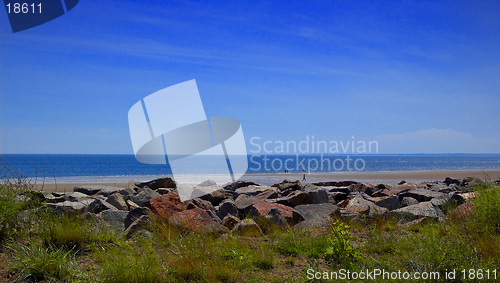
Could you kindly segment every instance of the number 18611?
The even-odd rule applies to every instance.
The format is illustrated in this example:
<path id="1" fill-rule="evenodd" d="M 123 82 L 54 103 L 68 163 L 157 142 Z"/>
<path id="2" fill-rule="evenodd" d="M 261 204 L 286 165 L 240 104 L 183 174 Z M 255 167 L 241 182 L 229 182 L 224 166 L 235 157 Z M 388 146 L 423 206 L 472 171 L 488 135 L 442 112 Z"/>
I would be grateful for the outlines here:
<path id="1" fill-rule="evenodd" d="M 30 4 L 26 3 L 12 3 L 11 7 L 11 3 L 8 3 L 7 5 L 6 3 L 7 11 L 10 15 L 11 12 L 17 14 L 21 13 L 24 14 L 31 13 L 33 14 L 37 13 L 41 14 L 42 12 L 42 3 L 37 4 L 33 3 Z"/>

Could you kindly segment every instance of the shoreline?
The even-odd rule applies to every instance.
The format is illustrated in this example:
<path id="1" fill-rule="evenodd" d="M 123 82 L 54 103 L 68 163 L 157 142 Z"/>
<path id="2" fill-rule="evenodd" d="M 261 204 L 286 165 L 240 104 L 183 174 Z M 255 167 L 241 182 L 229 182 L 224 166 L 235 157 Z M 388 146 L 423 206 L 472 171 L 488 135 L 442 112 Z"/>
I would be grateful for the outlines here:
<path id="1" fill-rule="evenodd" d="M 306 182 L 329 181 L 341 181 L 348 180 L 371 183 L 382 183 L 393 184 L 404 180 L 408 182 L 431 181 L 442 181 L 447 177 L 462 179 L 468 177 L 473 177 L 481 179 L 489 178 L 495 180 L 500 178 L 500 169 L 491 169 L 489 170 L 450 170 L 428 171 L 395 171 L 361 172 L 344 172 L 306 173 Z M 149 181 L 158 178 L 165 177 L 165 175 L 142 175 L 138 176 L 118 176 L 96 177 L 92 176 L 88 177 L 84 176 L 80 177 L 63 177 L 53 180 L 45 179 L 43 184 L 41 180 L 36 180 L 35 189 L 51 192 L 64 192 L 73 191 L 74 186 L 83 185 L 101 185 L 119 187 L 128 187 L 133 181 Z M 240 178 L 240 180 L 251 181 L 263 185 L 270 185 L 281 182 L 285 179 L 292 180 L 302 180 L 304 173 L 270 173 L 266 174 L 246 174 Z M 212 176 L 207 176 L 208 179 Z"/>

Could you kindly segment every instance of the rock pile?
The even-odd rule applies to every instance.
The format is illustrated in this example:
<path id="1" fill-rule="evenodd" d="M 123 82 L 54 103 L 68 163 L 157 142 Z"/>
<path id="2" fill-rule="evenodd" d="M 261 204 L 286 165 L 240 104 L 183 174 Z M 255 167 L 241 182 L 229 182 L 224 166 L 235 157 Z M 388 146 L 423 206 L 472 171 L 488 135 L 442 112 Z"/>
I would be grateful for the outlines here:
<path id="1" fill-rule="evenodd" d="M 193 191 L 194 198 L 186 202 L 181 201 L 175 189 L 176 183 L 168 177 L 138 184 L 131 188 L 123 188 L 104 186 L 79 186 L 74 188 L 74 192 L 64 193 L 39 193 L 38 197 L 42 199 L 47 207 L 58 213 L 90 213 L 111 229 L 123 232 L 129 237 L 139 232 L 146 233 L 153 213 L 175 225 L 196 231 L 231 232 L 242 235 L 256 235 L 262 233 L 262 228 L 251 218 L 264 217 L 278 225 L 290 225 L 300 229 L 308 229 L 329 224 L 331 216 L 354 217 L 371 217 L 383 215 L 392 215 L 403 221 L 412 221 L 419 218 L 426 217 L 442 220 L 448 207 L 461 205 L 470 195 L 476 179 L 466 178 L 462 180 L 447 178 L 443 181 L 414 183 L 401 182 L 397 185 L 380 184 L 376 185 L 351 181 L 306 183 L 285 180 L 271 186 L 262 186 L 252 182 L 240 181 L 217 188 L 214 182 L 206 181 L 198 185 Z"/>

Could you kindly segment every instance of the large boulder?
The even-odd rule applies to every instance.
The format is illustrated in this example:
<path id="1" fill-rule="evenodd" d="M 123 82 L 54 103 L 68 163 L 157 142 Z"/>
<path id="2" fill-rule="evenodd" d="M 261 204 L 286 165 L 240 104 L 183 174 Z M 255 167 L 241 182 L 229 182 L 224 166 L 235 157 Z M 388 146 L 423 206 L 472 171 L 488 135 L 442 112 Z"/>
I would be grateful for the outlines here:
<path id="1" fill-rule="evenodd" d="M 429 201 L 433 198 L 446 198 L 448 194 L 432 191 L 433 190 L 423 189 L 412 189 L 410 190 L 401 192 L 398 196 L 401 201 L 404 197 L 411 197 L 415 199 L 420 202 L 425 202 Z"/>
<path id="2" fill-rule="evenodd" d="M 90 203 L 89 201 L 94 201 L 92 200 L 84 200 L 86 201 L 74 202 L 66 201 L 58 203 L 46 203 L 45 205 L 50 208 L 56 213 L 60 214 L 64 213 L 72 215 L 85 211 Z"/>
<path id="3" fill-rule="evenodd" d="M 247 181 L 236 181 L 238 182 L 234 182 L 224 187 L 225 190 L 234 191 L 236 191 L 238 188 L 245 187 L 253 185 L 254 186 L 259 186 L 259 185 L 253 182 Z"/>
<path id="4" fill-rule="evenodd" d="M 76 202 L 84 199 L 88 199 L 89 197 L 88 195 L 78 192 L 68 192 L 64 194 L 64 196 L 67 201 Z"/>
<path id="5" fill-rule="evenodd" d="M 199 197 L 200 199 L 209 201 L 213 206 L 217 206 L 218 205 L 224 200 L 229 198 L 229 194 L 224 190 L 222 189 L 213 190 L 209 189 L 211 190 L 210 192 Z"/>
<path id="6" fill-rule="evenodd" d="M 132 237 L 132 236 L 137 233 L 138 235 L 140 231 L 145 230 L 149 230 L 152 225 L 151 224 L 151 220 L 149 216 L 147 215 L 141 215 L 140 217 L 136 218 L 133 222 L 129 224 L 124 232 L 124 235 L 125 233 L 127 239 Z"/>
<path id="7" fill-rule="evenodd" d="M 96 215 L 101 219 L 108 228 L 116 231 L 121 232 L 125 230 L 125 225 L 124 223 L 128 213 L 127 211 L 117 210 L 105 210 Z"/>
<path id="8" fill-rule="evenodd" d="M 125 228 L 127 228 L 136 220 L 142 216 L 149 216 L 152 212 L 149 208 L 145 207 L 139 207 L 129 211 L 124 221 Z"/>
<path id="9" fill-rule="evenodd" d="M 394 210 L 400 208 L 399 198 L 397 196 L 393 195 L 392 196 L 380 197 L 373 198 L 372 200 L 377 206 L 386 208 L 389 210 Z"/>
<path id="10" fill-rule="evenodd" d="M 301 191 L 295 191 L 290 194 L 286 196 L 276 199 L 270 200 L 287 206 L 294 207 L 298 205 L 305 204 L 312 204 L 313 202 L 312 198 L 311 197 L 308 193 Z"/>
<path id="11" fill-rule="evenodd" d="M 117 193 L 110 195 L 106 200 L 107 202 L 115 207 L 120 210 L 128 210 L 128 205 L 127 207 L 126 201 L 123 196 L 123 195 L 119 193 Z"/>
<path id="12" fill-rule="evenodd" d="M 193 209 L 191 208 L 199 207 L 205 210 L 215 211 L 215 207 L 212 204 L 212 203 L 206 200 L 204 200 L 200 198 L 196 198 L 191 200 L 190 200 L 187 205 L 187 209 Z"/>
<path id="13" fill-rule="evenodd" d="M 228 228 L 228 229 L 232 229 L 236 224 L 240 222 L 240 219 L 230 214 L 226 215 L 222 221 L 222 225 Z"/>
<path id="14" fill-rule="evenodd" d="M 296 223 L 311 219 L 324 220 L 326 222 L 330 221 L 332 216 L 340 216 L 340 211 L 338 207 L 334 204 L 328 203 L 321 204 L 308 204 L 295 206 L 293 210 L 293 219 Z"/>
<path id="15" fill-rule="evenodd" d="M 395 210 L 391 211 L 391 215 L 403 220 L 414 220 L 421 217 L 427 217 L 431 218 L 440 219 L 444 216 L 443 212 L 439 208 L 439 207 L 432 204 L 430 200 L 426 202 L 421 202 L 417 204 L 405 207 Z"/>
<path id="16" fill-rule="evenodd" d="M 287 222 L 285 218 L 281 215 L 281 213 L 278 208 L 272 208 L 269 212 L 265 217 L 271 221 L 271 222 L 280 226 L 283 226 L 287 224 Z"/>
<path id="17" fill-rule="evenodd" d="M 351 215 L 358 215 L 373 216 L 382 215 L 386 213 L 387 212 L 387 208 L 381 207 L 370 201 L 358 196 L 352 199 L 350 199 L 345 209 L 346 212 Z"/>
<path id="18" fill-rule="evenodd" d="M 214 232 L 225 233 L 228 231 L 226 227 L 216 221 L 204 210 L 198 207 L 195 208 L 174 213 L 169 220 L 173 224 L 195 231 L 201 231 Z"/>
<path id="19" fill-rule="evenodd" d="M 275 188 L 263 186 L 258 186 L 250 185 L 252 186 L 241 187 L 235 190 L 235 191 L 238 195 L 243 194 L 250 195 L 254 196 L 269 190 L 273 190 Z"/>
<path id="20" fill-rule="evenodd" d="M 186 204 L 180 200 L 179 194 L 173 192 L 155 197 L 146 202 L 146 206 L 151 209 L 152 212 L 158 215 L 163 218 L 167 219 L 173 215 L 174 213 L 186 210 L 187 208 Z"/>
<path id="21" fill-rule="evenodd" d="M 226 216 L 231 214 L 232 215 L 236 217 L 239 217 L 239 212 L 238 208 L 233 200 L 227 199 L 226 198 L 217 208 L 217 217 L 218 215 L 220 219 L 224 219 Z"/>
<path id="22" fill-rule="evenodd" d="M 326 190 L 327 189 L 318 189 L 314 190 L 311 190 L 307 191 L 307 193 L 311 199 L 313 204 L 315 204 L 328 203 L 330 200 L 329 196 Z"/>
<path id="23" fill-rule="evenodd" d="M 259 200 L 258 198 L 254 196 L 244 195 L 240 195 L 236 198 L 235 203 L 236 205 L 239 210 L 243 213 L 247 213 L 250 208 L 255 202 Z"/>
<path id="24" fill-rule="evenodd" d="M 293 208 L 277 203 L 272 203 L 265 201 L 257 201 L 251 205 L 248 211 L 248 214 L 252 216 L 264 217 L 269 214 L 270 210 L 273 208 L 277 208 L 285 219 L 290 220 L 293 218 Z"/>
<path id="25" fill-rule="evenodd" d="M 148 187 L 144 187 L 144 188 L 139 189 L 138 193 L 134 196 L 129 199 L 140 206 L 145 206 L 148 201 L 154 198 L 161 196 L 160 194 L 154 191 Z"/>
<path id="26" fill-rule="evenodd" d="M 117 210 L 117 208 L 110 204 L 106 201 L 98 198 L 99 199 L 95 199 L 88 207 L 89 211 L 96 214 L 106 210 Z"/>
<path id="27" fill-rule="evenodd" d="M 282 191 L 291 190 L 293 191 L 298 190 L 302 190 L 303 187 L 302 186 L 300 181 L 298 180 L 292 182 L 287 180 L 284 180 L 283 182 L 276 184 L 272 185 L 272 187 L 277 187 L 279 191 L 284 192 Z"/>
<path id="28" fill-rule="evenodd" d="M 136 185 L 137 187 L 142 188 L 147 187 L 151 189 L 155 190 L 159 188 L 176 188 L 176 183 L 171 178 L 167 177 L 165 178 L 161 178 L 146 182 L 138 183 Z"/>

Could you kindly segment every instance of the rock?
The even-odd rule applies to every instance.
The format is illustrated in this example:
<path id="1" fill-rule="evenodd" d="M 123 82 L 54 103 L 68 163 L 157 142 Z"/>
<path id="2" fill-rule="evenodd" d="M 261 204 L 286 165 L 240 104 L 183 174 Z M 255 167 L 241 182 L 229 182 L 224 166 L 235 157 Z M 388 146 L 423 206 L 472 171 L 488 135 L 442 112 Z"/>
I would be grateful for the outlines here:
<path id="1" fill-rule="evenodd" d="M 209 201 L 203 200 L 199 198 L 195 198 L 195 199 L 190 200 L 188 204 L 187 205 L 187 209 L 191 209 L 195 207 L 199 207 L 205 210 L 215 211 L 215 209 L 214 207 Z"/>
<path id="2" fill-rule="evenodd" d="M 328 203 L 329 201 L 329 197 L 327 191 L 324 189 L 319 189 L 315 190 L 312 190 L 307 192 L 307 193 L 312 200 L 312 203 L 315 204 Z"/>
<path id="3" fill-rule="evenodd" d="M 129 188 L 125 188 L 119 191 L 119 192 L 123 197 L 126 200 L 130 199 L 130 198 L 136 194 L 136 191 L 133 189 Z"/>
<path id="4" fill-rule="evenodd" d="M 344 192 L 330 192 L 329 194 L 333 199 L 335 202 L 339 202 L 347 199 L 349 194 Z"/>
<path id="5" fill-rule="evenodd" d="M 278 184 L 275 184 L 271 187 L 276 187 L 282 192 L 287 190 L 291 190 L 293 191 L 298 190 L 302 190 L 302 186 L 300 181 L 298 180 L 291 182 L 287 180 L 284 180 L 284 181 Z"/>
<path id="6" fill-rule="evenodd" d="M 153 212 L 148 208 L 146 207 L 139 207 L 128 212 L 128 213 L 124 221 L 125 228 L 127 228 L 136 220 L 142 216 L 147 216 Z"/>
<path id="7" fill-rule="evenodd" d="M 256 222 L 252 219 L 245 219 L 236 224 L 232 231 L 233 233 L 238 234 L 244 236 L 257 236 L 262 234 L 262 230 L 261 229 Z"/>
<path id="8" fill-rule="evenodd" d="M 373 185 L 362 183 L 357 183 L 349 186 L 351 192 L 362 192 L 367 194 L 370 195 L 375 191 L 375 187 Z"/>
<path id="9" fill-rule="evenodd" d="M 248 186 L 252 185 L 256 186 L 260 186 L 259 185 L 253 182 L 243 181 L 236 181 L 238 182 L 234 182 L 224 187 L 225 190 L 234 191 L 235 191 L 239 188 Z"/>
<path id="10" fill-rule="evenodd" d="M 420 202 L 425 202 L 429 201 L 433 198 L 446 198 L 447 194 L 436 192 L 431 190 L 423 189 L 410 189 L 412 190 L 404 191 L 402 192 L 398 195 L 399 199 L 403 199 L 405 197 L 411 197 L 415 199 Z"/>
<path id="11" fill-rule="evenodd" d="M 127 239 L 131 238 L 134 234 L 139 233 L 139 231 L 150 229 L 151 225 L 151 221 L 148 215 L 141 215 L 141 216 L 134 220 L 134 222 L 130 223 L 124 233 L 125 233 Z"/>
<path id="12" fill-rule="evenodd" d="M 331 222 L 331 216 L 336 216 L 340 217 L 340 212 L 339 208 L 335 205 L 330 203 L 325 203 L 321 204 L 313 204 L 299 205 L 293 208 L 293 219 L 295 223 L 298 223 L 307 220 L 313 219 L 320 220 L 325 223 Z"/>
<path id="13" fill-rule="evenodd" d="M 134 202 L 130 200 L 126 200 L 126 203 L 129 208 L 129 210 L 132 210 L 136 208 L 137 208 L 141 207 L 135 203 Z"/>
<path id="14" fill-rule="evenodd" d="M 389 211 L 392 210 L 400 208 L 399 198 L 397 196 L 393 195 L 391 196 L 381 197 L 373 198 L 372 200 L 377 206 L 387 208 Z"/>
<path id="15" fill-rule="evenodd" d="M 87 207 L 89 205 L 82 202 L 77 202 L 63 201 L 65 202 L 55 203 L 50 203 L 44 204 L 49 208 L 53 209 L 54 212 L 59 214 L 66 213 L 72 215 L 83 212 Z"/>
<path id="16" fill-rule="evenodd" d="M 274 189 L 269 189 L 262 192 L 255 196 L 258 200 L 275 199 L 281 197 L 279 193 L 273 188 Z"/>
<path id="17" fill-rule="evenodd" d="M 251 185 L 251 186 L 242 187 L 235 190 L 235 191 L 238 195 L 241 194 L 251 195 L 254 196 L 266 191 L 270 189 L 272 190 L 272 187 L 258 186 Z"/>
<path id="18" fill-rule="evenodd" d="M 125 188 L 121 188 L 109 186 L 102 186 L 101 190 L 97 192 L 97 195 L 101 195 L 107 197 L 113 194 L 118 193 L 123 190 L 127 190 Z"/>
<path id="19" fill-rule="evenodd" d="M 239 217 L 239 213 L 238 208 L 233 200 L 225 199 L 217 208 L 217 215 L 222 219 L 229 214 Z"/>
<path id="20" fill-rule="evenodd" d="M 233 229 L 233 228 L 236 224 L 240 222 L 240 219 L 230 214 L 226 215 L 222 221 L 222 225 L 228 228 L 229 229 Z"/>
<path id="21" fill-rule="evenodd" d="M 161 196 L 160 194 L 147 187 L 145 187 L 140 189 L 139 189 L 138 193 L 135 196 L 131 197 L 131 200 L 138 205 L 142 207 L 143 206 L 145 206 L 146 202 L 147 202 L 153 198 L 155 198 Z"/>
<path id="22" fill-rule="evenodd" d="M 260 199 L 256 198 L 258 197 L 245 195 L 241 195 L 236 198 L 235 203 L 238 209 L 243 213 L 248 213 L 248 211 L 253 204 Z"/>
<path id="23" fill-rule="evenodd" d="M 45 195 L 45 201 L 49 203 L 58 203 L 66 201 L 66 198 L 63 196 L 56 196 L 53 194 L 49 194 Z"/>
<path id="24" fill-rule="evenodd" d="M 217 183 L 215 181 L 211 180 L 208 180 L 204 181 L 199 184 L 198 185 L 198 186 L 203 187 L 217 186 Z"/>
<path id="25" fill-rule="evenodd" d="M 214 192 L 223 189 L 219 186 L 196 186 L 192 188 L 192 193 L 191 191 L 190 199 L 197 198 L 201 198 L 206 195 L 210 195 Z"/>
<path id="26" fill-rule="evenodd" d="M 108 210 L 117 210 L 117 208 L 107 202 L 107 201 L 99 199 L 95 199 L 89 206 L 88 208 L 90 212 L 97 214 L 103 211 Z"/>
<path id="27" fill-rule="evenodd" d="M 438 219 L 442 219 L 444 215 L 442 211 L 438 207 L 433 205 L 430 201 L 425 202 L 421 202 L 417 204 L 405 207 L 395 210 L 391 211 L 391 215 L 393 215 L 403 220 L 413 220 L 422 217 L 426 217 Z"/>
<path id="28" fill-rule="evenodd" d="M 334 181 L 329 181 L 331 182 L 320 182 L 312 183 L 317 186 L 334 187 L 348 187 L 354 184 L 356 184 L 359 182 L 351 181 L 342 181 L 338 182 Z"/>
<path id="29" fill-rule="evenodd" d="M 135 185 L 138 187 L 141 188 L 149 187 L 148 188 L 155 190 L 159 188 L 176 188 L 176 184 L 171 178 L 167 177 L 165 178 L 160 178 L 147 182 L 143 182 Z"/>
<path id="30" fill-rule="evenodd" d="M 226 233 L 228 229 L 221 224 L 213 220 L 211 216 L 207 212 L 200 208 L 197 207 L 192 209 L 183 211 L 177 212 L 173 214 L 169 221 L 174 224 L 195 231 L 202 231 L 213 232 Z"/>
<path id="31" fill-rule="evenodd" d="M 403 197 L 401 201 L 401 206 L 404 207 L 413 205 L 418 204 L 418 202 L 415 198 L 409 197 Z"/>
<path id="32" fill-rule="evenodd" d="M 457 179 L 449 178 L 451 177 L 446 177 L 444 181 L 445 184 L 449 186 L 451 184 L 453 184 L 460 185 L 461 181 Z"/>
<path id="33" fill-rule="evenodd" d="M 351 193 L 351 191 L 349 187 L 334 187 L 336 188 L 328 189 L 327 189 L 329 193 L 343 193 L 347 195 Z"/>
<path id="34" fill-rule="evenodd" d="M 215 211 L 209 210 L 205 210 L 205 212 L 206 212 L 210 215 L 213 220 L 219 223 L 222 223 L 222 221 L 217 215 Z"/>
<path id="35" fill-rule="evenodd" d="M 371 216 L 382 215 L 386 213 L 388 209 L 381 207 L 377 206 L 376 204 L 361 197 L 356 197 L 352 199 L 351 199 L 347 205 L 345 209 L 348 213 L 350 213 L 354 215 L 362 215 Z"/>
<path id="36" fill-rule="evenodd" d="M 314 203 L 310 196 L 306 193 L 301 191 L 294 191 L 294 192 L 287 196 L 280 198 L 272 200 L 274 202 L 275 202 L 288 206 L 292 207 L 303 204 L 310 204 Z"/>
<path id="37" fill-rule="evenodd" d="M 256 201 L 256 202 L 252 204 L 248 210 L 248 214 L 252 216 L 264 217 L 269 214 L 269 211 L 273 208 L 277 208 L 285 219 L 289 219 L 291 220 L 293 216 L 293 208 L 277 203 L 272 203 L 265 201 Z"/>
<path id="38" fill-rule="evenodd" d="M 102 220 L 108 228 L 121 232 L 125 230 L 125 226 L 124 222 L 128 214 L 128 212 L 127 211 L 117 210 L 105 210 L 96 215 Z"/>
<path id="39" fill-rule="evenodd" d="M 114 206 L 116 208 L 120 210 L 128 210 L 128 207 L 124 198 L 120 193 L 116 193 L 109 196 L 106 201 L 110 204 Z"/>
<path id="40" fill-rule="evenodd" d="M 404 180 L 400 181 L 398 184 L 398 185 L 402 185 L 406 183 L 408 183 Z"/>
<path id="41" fill-rule="evenodd" d="M 75 192 L 79 192 L 89 196 L 92 195 L 94 195 L 102 189 L 102 186 L 82 186 L 78 187 L 74 187 L 73 191 Z"/>
<path id="42" fill-rule="evenodd" d="M 167 219 L 173 215 L 174 213 L 186 210 L 187 208 L 186 204 L 181 201 L 179 196 L 176 192 L 172 192 L 167 194 L 158 196 L 153 198 L 146 202 L 146 206 L 151 209 L 152 212 L 156 214 L 165 219 Z"/>
<path id="43" fill-rule="evenodd" d="M 87 199 L 89 196 L 85 194 L 78 192 L 66 192 L 64 196 L 67 201 L 71 201 L 73 202 L 85 199 Z"/>
<path id="44" fill-rule="evenodd" d="M 288 223 L 287 222 L 286 219 L 282 216 L 278 208 L 272 208 L 266 216 L 266 218 L 270 220 L 273 223 L 278 225 L 283 226 Z"/>
<path id="45" fill-rule="evenodd" d="M 211 192 L 202 196 L 200 196 L 200 199 L 205 200 L 206 200 L 212 203 L 213 206 L 217 206 L 218 205 L 224 200 L 229 198 L 227 192 L 221 189 L 219 189 Z"/>

